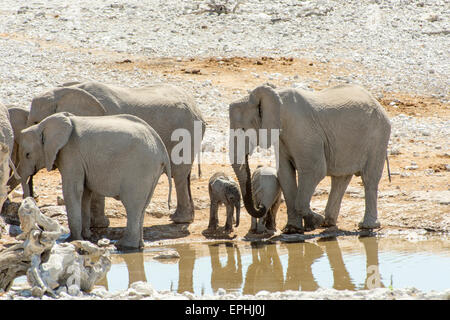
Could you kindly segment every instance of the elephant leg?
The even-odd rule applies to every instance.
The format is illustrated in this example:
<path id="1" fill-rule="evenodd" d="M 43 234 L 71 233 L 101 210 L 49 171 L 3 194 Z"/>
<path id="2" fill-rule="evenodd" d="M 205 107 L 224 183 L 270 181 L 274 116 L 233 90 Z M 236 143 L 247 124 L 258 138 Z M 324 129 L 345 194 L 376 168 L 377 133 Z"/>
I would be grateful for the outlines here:
<path id="1" fill-rule="evenodd" d="M 370 159 L 368 165 L 362 171 L 361 177 L 364 185 L 365 193 L 365 212 L 363 220 L 359 224 L 359 228 L 364 229 L 368 229 L 379 228 L 380 224 L 377 218 L 377 210 L 378 185 L 381 178 L 384 165 L 384 153 L 382 159 Z"/>
<path id="2" fill-rule="evenodd" d="M 316 171 L 310 171 L 301 173 L 301 177 L 299 177 L 299 186 L 297 194 L 295 207 L 300 214 L 303 218 L 305 222 L 305 230 L 309 231 L 313 230 L 322 224 L 324 220 L 323 216 L 313 212 L 310 208 L 310 202 L 313 194 L 316 187 L 325 176 L 325 172 L 320 172 Z"/>
<path id="3" fill-rule="evenodd" d="M 282 149 L 280 147 L 279 164 L 278 177 L 283 194 L 285 199 L 287 210 L 287 216 L 288 218 L 286 226 L 284 227 L 282 231 L 287 234 L 296 233 L 303 233 L 303 224 L 302 217 L 298 213 L 295 208 L 295 202 L 297 190 L 296 171 L 288 157 L 284 154 Z"/>
<path id="4" fill-rule="evenodd" d="M 331 176 L 331 189 L 325 210 L 325 220 L 323 224 L 324 227 L 328 227 L 335 226 L 336 224 L 341 205 L 342 199 L 349 184 L 353 175 L 349 175 L 345 176 Z"/>
<path id="5" fill-rule="evenodd" d="M 270 210 L 269 210 L 266 215 L 258 219 L 256 230 L 256 234 L 257 233 L 261 234 L 266 233 L 267 229 L 266 227 L 266 223 L 268 218 L 269 213 L 270 215 Z"/>
<path id="6" fill-rule="evenodd" d="M 81 207 L 84 185 L 83 181 L 68 181 L 63 177 L 62 181 L 63 195 L 67 212 L 68 223 L 70 231 L 70 236 L 67 241 L 79 240 L 83 240 L 82 235 L 82 218 Z"/>
<path id="7" fill-rule="evenodd" d="M 251 217 L 251 221 L 250 232 L 255 233 L 256 233 L 257 229 L 257 218 L 253 217 Z"/>
<path id="8" fill-rule="evenodd" d="M 271 207 L 266 216 L 265 222 L 265 226 L 267 230 L 273 231 L 276 230 L 275 223 L 274 214 Z"/>
<path id="9" fill-rule="evenodd" d="M 190 179 L 191 165 L 173 165 L 174 170 L 172 172 L 173 177 L 176 190 L 177 200 L 177 207 L 175 213 L 171 216 L 171 220 L 175 223 L 192 223 L 194 220 L 194 205 L 191 194 L 190 185 Z"/>
<path id="10" fill-rule="evenodd" d="M 224 228 L 226 232 L 232 232 L 233 230 L 233 219 L 234 209 L 233 205 L 226 204 L 226 213 L 227 217 L 226 219 L 225 228 Z"/>
<path id="11" fill-rule="evenodd" d="M 208 229 L 213 230 L 217 229 L 218 223 L 218 203 L 215 201 L 211 201 L 210 208 L 210 218 L 209 222 Z"/>
<path id="12" fill-rule="evenodd" d="M 266 228 L 271 231 L 276 231 L 276 217 L 279 207 L 281 203 L 281 200 L 282 199 L 278 198 L 273 205 L 270 210 L 268 216 L 266 223 Z"/>
<path id="13" fill-rule="evenodd" d="M 143 219 L 145 211 L 146 206 L 144 197 L 132 196 L 127 196 L 122 199 L 122 202 L 126 210 L 127 216 L 127 221 L 126 228 L 121 238 L 117 243 L 116 246 L 121 249 L 137 249 L 143 247 Z"/>
<path id="14" fill-rule="evenodd" d="M 90 210 L 91 214 L 90 221 L 91 226 L 97 228 L 107 228 L 109 225 L 109 219 L 106 217 L 105 212 L 105 197 L 94 192 L 92 192 L 92 194 L 90 204 Z"/>
<path id="15" fill-rule="evenodd" d="M 158 179 L 161 174 L 160 172 L 159 174 L 148 179 L 153 180 L 153 182 L 149 189 L 148 186 L 143 186 L 139 189 L 150 190 L 145 194 L 143 193 L 129 192 L 120 195 L 120 197 L 127 213 L 127 223 L 125 231 L 123 235 L 116 245 L 118 248 L 127 249 L 125 248 L 139 249 L 144 247 L 143 232 L 143 227 L 145 214 L 145 210 L 150 202 L 157 184 L 158 183 Z M 125 190 L 133 190 L 133 186 L 131 186 Z"/>
<path id="16" fill-rule="evenodd" d="M 92 234 L 91 233 L 90 229 L 91 221 L 91 216 L 90 212 L 91 208 L 92 191 L 85 187 L 83 192 L 82 199 L 82 235 L 84 239 L 90 239 Z"/>

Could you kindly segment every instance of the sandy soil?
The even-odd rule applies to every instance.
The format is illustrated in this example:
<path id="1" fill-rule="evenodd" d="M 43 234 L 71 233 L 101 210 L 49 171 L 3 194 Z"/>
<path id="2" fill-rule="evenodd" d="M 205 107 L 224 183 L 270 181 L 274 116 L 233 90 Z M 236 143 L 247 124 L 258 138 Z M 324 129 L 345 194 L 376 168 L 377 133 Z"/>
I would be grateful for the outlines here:
<path id="1" fill-rule="evenodd" d="M 448 232 L 448 224 L 442 222 L 449 219 L 449 204 L 413 195 L 421 191 L 431 194 L 448 192 L 450 172 L 446 169 L 450 156 L 438 149 L 435 153 L 426 152 L 412 136 L 403 152 L 389 157 L 392 175 L 392 182 L 388 181 L 386 169 L 380 184 L 379 207 L 379 216 L 382 227 L 378 232 L 388 229 L 421 228 L 431 231 Z M 123 72 L 130 72 L 136 68 L 147 69 L 160 75 L 176 74 L 184 79 L 209 80 L 224 89 L 224 99 L 236 89 L 253 88 L 262 82 L 253 73 L 280 73 L 284 75 L 306 75 L 320 69 L 323 78 L 314 89 L 319 89 L 332 84 L 326 81 L 329 74 L 346 74 L 358 71 L 357 65 L 353 70 L 345 70 L 335 67 L 336 63 L 330 62 L 326 64 L 314 61 L 289 58 L 263 58 L 192 59 L 185 61 L 178 61 L 170 59 L 146 60 L 122 60 L 112 64 L 98 64 L 99 71 L 111 69 Z M 194 165 L 192 181 L 192 193 L 196 207 L 195 220 L 191 225 L 174 224 L 170 221 L 166 203 L 168 186 L 166 177 L 162 176 L 145 218 L 145 240 L 154 241 L 167 239 L 198 240 L 209 238 L 254 238 L 258 236 L 248 234 L 250 223 L 250 216 L 242 209 L 240 226 L 231 234 L 206 235 L 204 231 L 207 227 L 209 216 L 209 201 L 207 187 L 208 179 L 214 172 L 223 171 L 234 176 L 231 166 L 224 164 L 202 164 L 202 177 L 197 177 L 198 171 Z M 383 93 L 380 101 L 392 117 L 402 113 L 418 118 L 431 116 L 448 119 L 449 113 L 449 104 L 444 104 L 432 97 L 419 96 L 399 92 L 395 93 Z M 361 179 L 354 177 L 344 198 L 338 221 L 338 230 L 355 231 L 364 211 L 364 197 Z M 44 168 L 35 178 L 35 189 L 39 206 L 54 206 L 57 202 L 57 196 L 61 197 L 61 179 L 58 171 L 48 172 Z M 105 236 L 116 240 L 126 223 L 126 217 L 122 203 L 113 199 L 107 199 L 106 213 L 110 220 L 110 230 L 98 230 L 98 237 Z M 318 212 L 323 213 L 331 181 L 327 178 L 320 183 L 312 200 L 312 208 Z M 411 163 L 412 158 L 421 169 L 434 169 L 434 174 L 428 175 L 422 170 L 408 176 L 400 174 L 403 168 Z M 286 208 L 283 202 L 280 208 L 277 219 L 278 230 L 284 227 L 286 220 Z M 7 235 L 3 235 L 0 246 L 9 244 L 13 239 Z M 225 211 L 222 207 L 219 214 L 220 225 L 224 225 Z M 209 124 L 217 125 L 218 119 L 211 117 L 206 119 Z M 172 212 L 176 206 L 175 190 L 173 191 Z M 274 79 L 273 84 L 282 86 L 282 80 Z M 325 229 L 316 229 L 312 234 L 323 233 Z M 19 202 L 21 198 L 15 197 L 12 202 Z M 395 107 L 389 103 L 394 100 L 397 102 Z"/>

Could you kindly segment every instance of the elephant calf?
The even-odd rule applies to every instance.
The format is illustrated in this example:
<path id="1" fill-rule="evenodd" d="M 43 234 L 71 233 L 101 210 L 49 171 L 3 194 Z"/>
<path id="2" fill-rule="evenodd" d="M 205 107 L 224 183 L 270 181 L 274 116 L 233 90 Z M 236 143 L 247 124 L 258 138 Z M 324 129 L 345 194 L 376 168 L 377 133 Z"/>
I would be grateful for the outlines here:
<path id="1" fill-rule="evenodd" d="M 21 162 L 18 169 L 22 176 L 30 176 L 45 166 L 49 172 L 56 166 L 61 173 L 63 194 L 66 205 L 69 227 L 71 233 L 70 240 L 79 240 L 90 237 L 90 201 L 93 192 L 122 201 L 127 213 L 127 224 L 124 234 L 117 244 L 118 248 L 139 248 L 143 246 L 143 228 L 144 212 L 150 201 L 159 178 L 164 171 L 169 178 L 169 204 L 172 186 L 170 162 L 167 151 L 160 137 L 146 122 L 132 115 L 124 115 L 93 117 L 78 117 L 66 112 L 50 115 L 41 122 L 22 131 L 22 142 L 19 148 Z"/>
<path id="2" fill-rule="evenodd" d="M 232 225 L 233 220 L 234 208 L 236 208 L 236 222 L 235 226 L 238 227 L 240 218 L 240 202 L 241 198 L 238 184 L 230 177 L 221 172 L 217 172 L 210 178 L 208 187 L 211 204 L 210 205 L 210 218 L 208 228 L 209 230 L 213 230 L 217 229 L 218 221 L 218 206 L 223 203 L 226 207 L 227 217 L 225 227 L 225 231 L 230 232 L 234 229 Z"/>
<path id="3" fill-rule="evenodd" d="M 276 232 L 276 215 L 281 202 L 281 188 L 277 177 L 277 173 L 275 168 L 259 166 L 252 175 L 252 194 L 254 203 L 259 207 L 263 206 L 266 210 L 266 214 L 259 218 L 252 217 L 250 232 L 256 233 L 260 233 L 268 231 L 271 232 Z"/>

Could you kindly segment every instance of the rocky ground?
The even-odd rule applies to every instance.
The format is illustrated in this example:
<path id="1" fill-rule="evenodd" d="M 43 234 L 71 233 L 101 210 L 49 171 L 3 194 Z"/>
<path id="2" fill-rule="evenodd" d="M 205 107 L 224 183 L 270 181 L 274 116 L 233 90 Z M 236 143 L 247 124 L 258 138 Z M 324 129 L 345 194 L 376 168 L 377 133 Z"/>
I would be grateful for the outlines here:
<path id="1" fill-rule="evenodd" d="M 381 230 L 424 229 L 429 232 L 446 233 L 450 230 L 450 210 L 449 87 L 450 7 L 447 1 L 330 1 L 242 1 L 233 13 L 219 14 L 210 11 L 206 1 L 130 1 L 126 2 L 97 0 L 81 1 L 44 1 L 25 4 L 11 0 L 3 0 L 0 5 L 0 101 L 9 106 L 28 106 L 33 96 L 62 82 L 92 80 L 135 87 L 155 82 L 168 82 L 182 87 L 193 94 L 208 123 L 203 145 L 203 175 L 199 178 L 195 169 L 192 185 L 196 212 L 195 222 L 189 226 L 171 224 L 167 207 L 167 182 L 163 176 L 145 218 L 145 240 L 149 243 L 166 239 L 197 240 L 214 237 L 203 233 L 208 224 L 209 210 L 207 183 L 213 173 L 220 170 L 233 174 L 227 160 L 228 104 L 264 82 L 269 82 L 279 87 L 290 87 L 317 90 L 339 83 L 355 83 L 367 87 L 387 110 L 393 123 L 388 155 L 393 179 L 390 184 L 385 173 L 380 185 L 379 203 Z M 35 185 L 39 204 L 47 214 L 66 223 L 64 206 L 57 206 L 57 196 L 62 197 L 60 173 L 42 171 L 36 176 Z M 355 177 L 346 193 L 338 222 L 339 230 L 328 230 L 334 232 L 354 232 L 364 210 L 364 194 L 360 179 Z M 15 190 L 11 196 L 13 203 L 0 217 L 0 227 L 3 231 L 0 248 L 14 242 L 13 236 L 18 232 L 14 213 L 20 200 L 20 190 Z M 117 239 L 127 220 L 121 202 L 108 199 L 107 214 L 112 223 L 109 231 L 99 230 L 99 235 Z M 319 185 L 312 202 L 313 209 L 323 213 L 329 189 L 328 177 Z M 227 237 L 239 240 L 253 237 L 247 234 L 250 223 L 248 215 L 243 212 L 240 227 Z M 286 221 L 284 203 L 278 215 L 277 228 L 282 228 Z M 263 152 L 250 160 L 252 168 L 267 158 Z M 307 298 L 306 293 L 294 293 L 292 298 Z M 226 6 L 231 12 L 237 1 L 229 1 Z M 320 229 L 310 234 L 317 235 L 327 230 Z M 219 218 L 222 224 L 225 218 L 223 213 Z M 380 298 L 390 294 L 385 291 Z"/>
<path id="2" fill-rule="evenodd" d="M 111 292 L 107 291 L 102 287 L 95 288 L 90 294 L 81 294 L 78 296 L 73 296 L 63 293 L 60 299 L 71 300 L 350 300 L 446 300 L 450 300 L 450 289 L 442 292 L 423 292 L 414 288 L 400 289 L 379 288 L 370 290 L 350 291 L 351 290 L 320 289 L 311 292 L 305 291 L 295 291 L 289 290 L 281 292 L 275 292 L 261 291 L 255 295 L 242 295 L 239 293 L 228 293 L 224 290 L 220 289 L 213 295 L 204 295 L 200 296 L 194 295 L 190 292 L 178 293 L 170 291 L 156 291 L 149 283 L 140 281 L 132 284 L 127 290 Z M 15 299 L 15 300 L 36 299 L 32 297 L 29 289 L 25 286 L 14 286 L 9 293 L 0 296 L 0 300 Z M 55 299 L 44 295 L 43 300 L 53 300 Z"/>

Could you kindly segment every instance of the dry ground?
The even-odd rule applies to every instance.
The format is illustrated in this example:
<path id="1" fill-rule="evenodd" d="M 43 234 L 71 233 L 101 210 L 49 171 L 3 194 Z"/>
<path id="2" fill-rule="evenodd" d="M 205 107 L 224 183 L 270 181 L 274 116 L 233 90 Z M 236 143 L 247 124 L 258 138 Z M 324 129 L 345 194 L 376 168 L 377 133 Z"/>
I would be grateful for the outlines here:
<path id="1" fill-rule="evenodd" d="M 449 156 L 442 152 L 428 153 L 412 137 L 409 141 L 411 147 L 408 152 L 390 156 L 391 171 L 399 173 L 414 160 L 421 170 L 410 176 L 393 175 L 391 184 L 385 172 L 380 184 L 379 215 L 382 229 L 424 228 L 430 231 L 449 231 L 441 228 L 443 219 L 449 219 L 449 205 L 430 201 L 421 201 L 411 198 L 411 193 L 417 191 L 441 192 L 449 190 L 450 172 L 446 171 L 445 165 L 449 163 Z M 351 70 L 345 69 L 332 62 L 326 64 L 314 61 L 288 58 L 271 58 L 263 57 L 258 59 L 249 58 L 195 59 L 176 61 L 171 59 L 149 60 L 135 60 L 125 59 L 97 65 L 100 71 L 112 69 L 123 72 L 132 72 L 135 68 L 148 70 L 164 75 L 178 75 L 181 79 L 210 80 L 225 90 L 224 99 L 236 89 L 251 89 L 263 82 L 251 73 L 280 73 L 287 76 L 298 75 L 304 77 L 310 74 L 321 80 L 314 89 L 324 88 L 331 75 L 343 75 L 358 71 L 358 65 Z M 176 225 L 171 223 L 166 207 L 168 185 L 166 177 L 162 176 L 151 202 L 159 208 L 155 213 L 148 209 L 145 219 L 145 239 L 152 241 L 168 239 L 199 240 L 207 238 L 202 232 L 207 228 L 209 216 L 209 203 L 207 185 L 209 177 L 215 172 L 220 170 L 234 176 L 230 166 L 223 164 L 210 165 L 204 164 L 202 168 L 202 176 L 198 179 L 195 165 L 193 170 L 192 193 L 196 207 L 195 222 L 189 225 Z M 380 101 L 392 117 L 400 113 L 417 117 L 436 116 L 448 119 L 449 113 L 449 106 L 432 97 L 418 96 L 400 92 L 394 93 L 385 92 Z M 339 230 L 355 231 L 364 211 L 364 202 L 361 179 L 354 177 L 344 198 L 338 222 Z M 58 171 L 48 172 L 43 169 L 34 177 L 39 206 L 56 205 L 56 197 L 61 195 L 61 179 Z M 120 202 L 112 199 L 107 199 L 107 214 L 111 222 L 109 233 L 110 238 L 117 238 L 126 223 L 126 216 Z M 331 180 L 327 178 L 321 182 L 312 201 L 312 208 L 318 212 L 323 213 Z M 230 235 L 221 235 L 227 238 L 247 236 L 250 224 L 250 216 L 242 209 L 240 226 Z M 284 202 L 280 208 L 277 219 L 277 226 L 280 230 L 286 224 L 286 208 Z M 220 225 L 224 225 L 225 215 L 223 207 L 219 214 Z M 13 239 L 4 234 L 0 244 L 6 244 Z M 432 175 L 427 175 L 422 172 L 427 168 L 432 168 L 436 172 Z M 173 191 L 172 212 L 175 207 L 175 191 Z M 390 102 L 396 99 L 397 108 L 391 107 Z M 208 123 L 214 123 L 218 119 L 208 118 Z M 281 80 L 274 80 L 275 85 L 282 85 Z M 321 233 L 324 229 L 318 229 L 312 233 Z M 21 199 L 15 198 L 15 203 Z"/>

